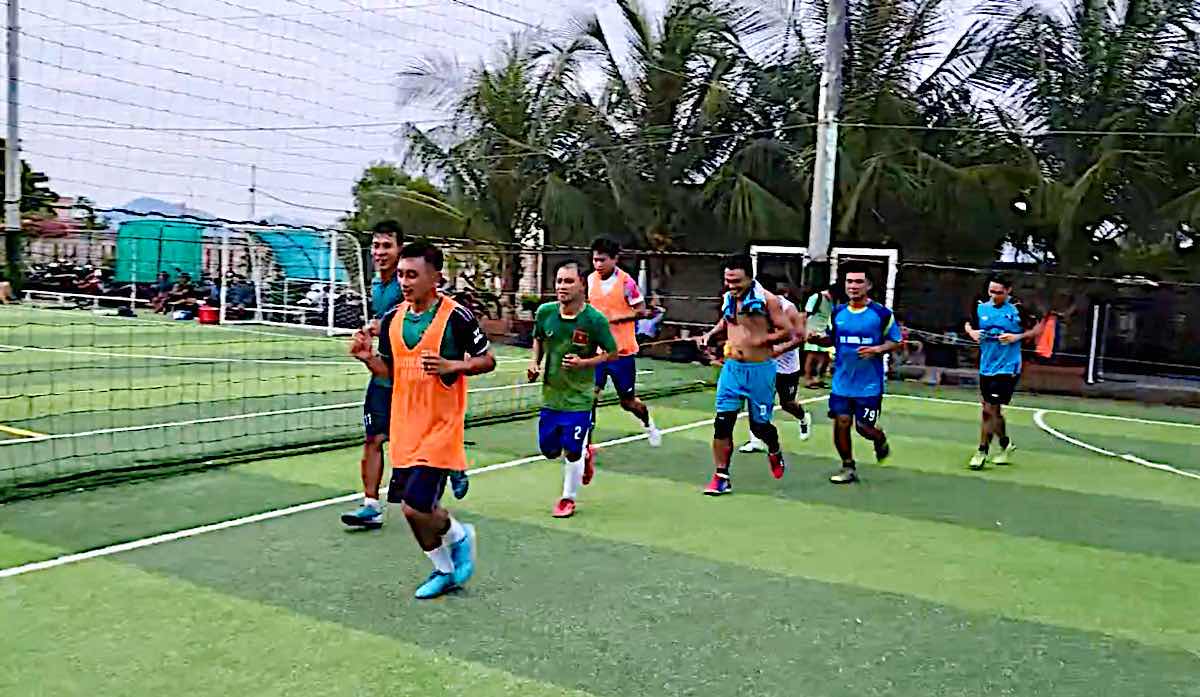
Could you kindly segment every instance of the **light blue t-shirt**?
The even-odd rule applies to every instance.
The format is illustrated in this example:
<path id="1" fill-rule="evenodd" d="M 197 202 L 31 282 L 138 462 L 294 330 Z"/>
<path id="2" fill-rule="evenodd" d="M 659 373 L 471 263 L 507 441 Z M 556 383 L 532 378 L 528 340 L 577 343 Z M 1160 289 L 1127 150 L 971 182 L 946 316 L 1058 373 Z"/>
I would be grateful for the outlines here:
<path id="1" fill-rule="evenodd" d="M 877 346 L 889 341 L 901 341 L 901 332 L 891 310 L 882 304 L 871 302 L 864 307 L 855 310 L 848 305 L 838 305 L 831 315 L 831 333 L 836 351 L 832 391 L 835 395 L 854 398 L 882 396 L 884 390 L 884 361 L 882 355 L 865 358 L 858 356 L 858 349 L 865 346 Z"/>
<path id="2" fill-rule="evenodd" d="M 371 310 L 374 319 L 381 319 L 401 303 L 403 299 L 402 291 L 398 279 L 398 274 L 394 274 L 391 279 L 385 284 L 378 275 L 371 283 Z M 372 375 L 372 381 L 379 385 L 389 387 L 392 381 Z"/>
<path id="3" fill-rule="evenodd" d="M 980 343 L 980 376 L 1015 375 L 1020 372 L 1022 363 L 1021 341 L 1005 344 L 1001 343 L 998 338 L 1003 333 L 1020 334 L 1023 330 L 1021 314 L 1018 307 L 1007 301 L 998 307 L 989 301 L 978 305 L 976 312 L 976 328 L 981 332 Z"/>

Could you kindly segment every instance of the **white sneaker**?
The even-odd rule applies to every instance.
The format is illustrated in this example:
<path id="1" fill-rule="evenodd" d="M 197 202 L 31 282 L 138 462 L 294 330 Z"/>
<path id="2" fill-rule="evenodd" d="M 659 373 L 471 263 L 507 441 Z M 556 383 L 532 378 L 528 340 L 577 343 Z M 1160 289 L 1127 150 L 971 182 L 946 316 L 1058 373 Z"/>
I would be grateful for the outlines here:
<path id="1" fill-rule="evenodd" d="M 765 443 L 755 437 L 752 436 L 750 440 L 738 449 L 741 453 L 766 452 L 767 449 Z"/>
<path id="2" fill-rule="evenodd" d="M 649 426 L 646 427 L 646 431 L 648 436 L 648 441 L 651 447 L 659 447 L 662 443 L 662 434 L 651 419 Z"/>
<path id="3" fill-rule="evenodd" d="M 805 441 L 809 440 L 811 436 L 812 418 L 811 412 L 806 411 L 803 417 L 799 422 L 799 436 L 801 441 Z"/>

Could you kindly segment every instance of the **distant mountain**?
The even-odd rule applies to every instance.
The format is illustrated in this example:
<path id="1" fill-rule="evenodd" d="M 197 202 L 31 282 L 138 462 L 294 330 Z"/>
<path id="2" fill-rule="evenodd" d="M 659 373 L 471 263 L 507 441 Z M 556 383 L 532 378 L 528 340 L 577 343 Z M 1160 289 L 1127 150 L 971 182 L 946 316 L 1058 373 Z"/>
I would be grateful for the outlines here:
<path id="1" fill-rule="evenodd" d="M 204 219 L 216 219 L 213 215 L 204 211 L 190 208 L 182 203 L 173 203 L 149 197 L 142 197 L 133 200 L 120 207 L 135 212 L 145 214 L 157 213 L 169 217 L 186 215 Z M 126 220 L 142 218 L 143 216 L 114 212 L 106 216 L 116 225 Z"/>
<path id="2" fill-rule="evenodd" d="M 273 214 L 263 217 L 263 222 L 274 225 L 298 227 L 325 227 L 319 223 L 296 217 L 279 214 Z"/>

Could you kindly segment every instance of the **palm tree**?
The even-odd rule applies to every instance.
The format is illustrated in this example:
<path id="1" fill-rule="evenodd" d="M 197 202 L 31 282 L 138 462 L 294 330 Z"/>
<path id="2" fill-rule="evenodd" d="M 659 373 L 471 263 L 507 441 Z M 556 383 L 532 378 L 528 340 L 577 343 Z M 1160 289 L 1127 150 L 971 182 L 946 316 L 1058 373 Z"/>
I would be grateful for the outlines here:
<path id="1" fill-rule="evenodd" d="M 1032 132 L 1031 147 L 1042 165 L 1042 179 L 1032 194 L 1031 218 L 1053 236 L 1045 242 L 1067 264 L 1118 268 L 1122 249 L 1185 239 L 1190 229 L 1194 247 L 1200 197 L 1200 144 L 1194 136 L 1200 128 L 1200 41 L 1197 37 L 1200 7 L 1194 0 L 1075 0 L 1059 10 L 1013 2 L 990 3 L 989 13 L 1004 23 L 987 67 L 985 84 L 1008 96 L 1007 112 L 1025 118 Z M 1160 134 L 1183 133 L 1185 137 Z"/>

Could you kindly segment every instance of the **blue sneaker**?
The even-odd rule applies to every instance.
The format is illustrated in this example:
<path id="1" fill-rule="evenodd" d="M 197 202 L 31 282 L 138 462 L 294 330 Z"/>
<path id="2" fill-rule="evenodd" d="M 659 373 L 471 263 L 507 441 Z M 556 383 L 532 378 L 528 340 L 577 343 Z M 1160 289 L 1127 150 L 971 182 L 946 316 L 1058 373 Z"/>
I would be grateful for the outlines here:
<path id="1" fill-rule="evenodd" d="M 382 510 L 364 504 L 352 512 L 341 514 L 341 521 L 346 525 L 352 527 L 370 529 L 378 529 L 382 527 L 384 522 L 384 518 Z"/>
<path id="2" fill-rule="evenodd" d="M 451 486 L 453 494 L 456 499 L 462 499 L 467 495 L 469 487 L 469 475 L 464 471 L 454 471 L 449 476 Z"/>
<path id="3" fill-rule="evenodd" d="M 714 496 L 719 496 L 732 493 L 732 488 L 731 481 L 728 474 L 718 473 L 715 472 L 710 482 L 703 492 L 705 495 Z"/>
<path id="4" fill-rule="evenodd" d="M 414 595 L 416 599 L 431 599 L 439 597 L 453 590 L 457 587 L 454 580 L 453 574 L 434 570 L 423 584 L 416 590 Z"/>
<path id="5" fill-rule="evenodd" d="M 450 546 L 451 555 L 455 568 L 453 574 L 454 583 L 459 586 L 463 586 L 473 575 L 475 569 L 476 555 L 476 535 L 475 526 L 468 524 L 464 524 L 465 536 L 458 542 Z"/>

